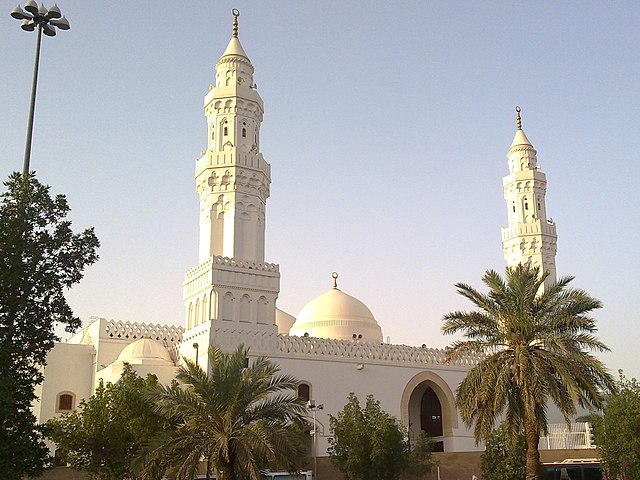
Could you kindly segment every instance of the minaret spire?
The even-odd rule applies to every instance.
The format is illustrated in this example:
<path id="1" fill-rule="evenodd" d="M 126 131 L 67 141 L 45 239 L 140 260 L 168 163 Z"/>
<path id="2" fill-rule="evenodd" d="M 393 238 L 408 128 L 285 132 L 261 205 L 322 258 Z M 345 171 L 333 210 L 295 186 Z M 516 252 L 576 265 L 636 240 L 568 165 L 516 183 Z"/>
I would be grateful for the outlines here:
<path id="1" fill-rule="evenodd" d="M 502 243 L 505 258 L 509 267 L 513 267 L 521 263 L 528 263 L 539 266 L 544 273 L 550 273 L 544 286 L 547 287 L 556 280 L 555 256 L 557 249 L 557 241 L 556 226 L 553 220 L 547 220 L 545 198 L 547 181 L 545 174 L 539 170 L 537 163 L 537 153 L 522 129 L 521 108 L 517 105 L 517 131 L 507 155 L 510 174 L 503 178 L 504 197 L 507 203 L 508 213 L 508 227 L 502 229 Z"/>
<path id="2" fill-rule="evenodd" d="M 238 18 L 240 14 L 239 10 L 234 8 L 232 11 L 233 17 L 234 15 L 233 28 L 233 32 L 232 36 L 236 38 L 238 37 Z"/>

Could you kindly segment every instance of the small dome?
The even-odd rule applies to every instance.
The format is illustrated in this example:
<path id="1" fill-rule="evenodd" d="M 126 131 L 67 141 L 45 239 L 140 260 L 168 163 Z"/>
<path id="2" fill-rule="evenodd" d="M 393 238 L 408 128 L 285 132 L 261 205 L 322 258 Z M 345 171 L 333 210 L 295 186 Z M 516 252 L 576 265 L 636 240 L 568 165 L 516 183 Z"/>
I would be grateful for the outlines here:
<path id="1" fill-rule="evenodd" d="M 329 291 L 306 304 L 300 312 L 295 323 L 288 334 L 292 335 L 347 340 L 357 339 L 369 343 L 383 343 L 383 337 L 381 329 L 368 307 L 359 300 L 334 287 Z"/>
<path id="2" fill-rule="evenodd" d="M 278 327 L 278 334 L 289 334 L 289 331 L 296 321 L 296 318 L 288 313 L 276 307 L 275 322 Z"/>
<path id="3" fill-rule="evenodd" d="M 157 341 L 145 338 L 141 338 L 126 346 L 122 351 L 118 357 L 117 362 L 126 362 L 130 364 L 141 364 L 174 365 L 171 355 L 165 347 Z"/>

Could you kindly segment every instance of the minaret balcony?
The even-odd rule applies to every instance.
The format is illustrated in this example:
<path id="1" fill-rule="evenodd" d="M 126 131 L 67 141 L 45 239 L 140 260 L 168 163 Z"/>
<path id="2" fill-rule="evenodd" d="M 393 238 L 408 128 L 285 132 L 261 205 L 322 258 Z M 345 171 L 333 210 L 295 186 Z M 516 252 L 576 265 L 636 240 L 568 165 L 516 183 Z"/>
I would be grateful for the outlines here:
<path id="1" fill-rule="evenodd" d="M 519 223 L 518 225 L 510 227 L 502 228 L 502 239 L 505 240 L 523 235 L 543 235 L 556 237 L 556 226 L 554 222 L 550 220 L 544 221 L 545 222 L 538 220 L 532 223 Z"/>
<path id="2" fill-rule="evenodd" d="M 205 168 L 212 167 L 239 166 L 260 171 L 266 175 L 270 181 L 271 175 L 271 167 L 264 159 L 261 153 L 244 152 L 240 152 L 233 147 L 233 150 L 220 152 L 208 151 L 199 159 L 196 162 L 196 175 L 200 174 Z"/>

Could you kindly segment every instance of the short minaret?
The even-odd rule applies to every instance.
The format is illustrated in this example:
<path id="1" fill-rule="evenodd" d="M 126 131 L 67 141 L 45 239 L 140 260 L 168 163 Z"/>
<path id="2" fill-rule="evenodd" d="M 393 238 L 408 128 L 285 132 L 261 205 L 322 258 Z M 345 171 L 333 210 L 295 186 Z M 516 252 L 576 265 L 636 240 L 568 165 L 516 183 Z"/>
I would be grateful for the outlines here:
<path id="1" fill-rule="evenodd" d="M 266 202 L 270 192 L 270 167 L 260 152 L 260 128 L 264 111 L 263 102 L 257 91 L 253 78 L 254 69 L 238 38 L 238 11 L 234 9 L 233 33 L 229 44 L 215 67 L 216 79 L 204 101 L 204 109 L 208 127 L 208 146 L 196 163 L 195 173 L 196 187 L 200 202 L 199 264 L 185 274 L 184 297 L 186 312 L 186 330 L 180 354 L 195 357 L 195 349 L 203 359 L 209 344 L 214 343 L 225 349 L 232 349 L 240 343 L 250 346 L 255 343 L 250 338 L 256 335 L 269 336 L 277 334 L 275 322 L 275 302 L 279 292 L 279 269 L 277 264 L 265 263 L 265 220 Z"/>
<path id="2" fill-rule="evenodd" d="M 556 281 L 555 257 L 557 249 L 557 241 L 556 226 L 552 219 L 547 219 L 545 199 L 547 182 L 545 174 L 540 171 L 537 162 L 536 151 L 522 129 L 521 108 L 516 106 L 517 118 L 517 131 L 507 155 L 510 174 L 503 178 L 504 195 L 508 210 L 508 227 L 502 229 L 502 242 L 504 254 L 508 266 L 515 266 L 521 262 L 541 266 L 543 272 L 549 273 L 545 286 Z"/>

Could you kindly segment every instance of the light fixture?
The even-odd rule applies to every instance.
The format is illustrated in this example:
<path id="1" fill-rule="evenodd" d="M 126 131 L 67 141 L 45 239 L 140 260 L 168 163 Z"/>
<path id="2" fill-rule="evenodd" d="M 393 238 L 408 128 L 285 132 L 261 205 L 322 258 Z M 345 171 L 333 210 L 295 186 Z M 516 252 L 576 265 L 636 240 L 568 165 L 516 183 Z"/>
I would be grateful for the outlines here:
<path id="1" fill-rule="evenodd" d="M 11 10 L 10 14 L 12 18 L 23 21 L 21 27 L 24 31 L 38 31 L 36 47 L 34 70 L 26 141 L 23 169 L 23 174 L 26 176 L 29 172 L 34 115 L 39 63 L 41 40 L 42 33 L 50 37 L 55 36 L 57 32 L 56 28 L 63 30 L 69 30 L 70 26 L 68 21 L 62 14 L 58 6 L 55 3 L 49 10 L 42 3 L 40 6 L 33 0 L 26 0 L 24 10 L 18 5 Z"/>

